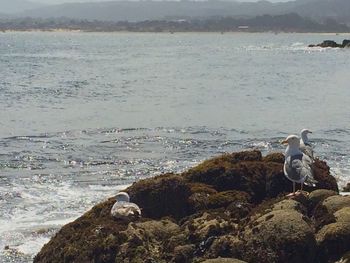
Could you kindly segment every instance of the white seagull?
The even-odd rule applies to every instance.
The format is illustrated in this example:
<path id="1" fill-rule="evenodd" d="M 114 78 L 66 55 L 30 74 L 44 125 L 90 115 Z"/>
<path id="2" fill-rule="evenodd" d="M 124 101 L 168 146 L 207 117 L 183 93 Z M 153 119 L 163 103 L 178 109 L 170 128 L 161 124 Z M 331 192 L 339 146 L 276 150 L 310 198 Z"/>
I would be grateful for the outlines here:
<path id="1" fill-rule="evenodd" d="M 312 146 L 308 138 L 308 134 L 313 132 L 307 129 L 302 129 L 304 130 L 301 130 L 300 148 L 303 153 L 307 155 L 312 159 L 314 159 L 314 154 Z"/>
<path id="2" fill-rule="evenodd" d="M 298 136 L 294 135 L 290 135 L 281 143 L 288 144 L 285 152 L 284 173 L 289 180 L 293 182 L 293 193 L 289 195 L 295 195 L 295 183 L 301 183 L 301 192 L 304 184 L 314 186 L 317 181 L 314 180 L 313 175 L 312 163 L 313 163 L 312 159 L 300 150 L 300 141 Z"/>
<path id="3" fill-rule="evenodd" d="M 125 192 L 119 192 L 116 196 L 116 202 L 113 206 L 111 210 L 111 215 L 116 218 L 122 219 L 126 219 L 132 217 L 140 217 L 141 215 L 141 209 L 135 203 L 131 203 L 129 195 Z"/>

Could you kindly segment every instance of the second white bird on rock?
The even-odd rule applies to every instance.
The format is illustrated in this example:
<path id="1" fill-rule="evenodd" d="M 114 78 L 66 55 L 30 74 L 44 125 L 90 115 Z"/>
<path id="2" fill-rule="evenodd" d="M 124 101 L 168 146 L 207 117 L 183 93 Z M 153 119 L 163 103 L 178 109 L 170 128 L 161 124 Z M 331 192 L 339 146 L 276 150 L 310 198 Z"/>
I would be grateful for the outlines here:
<path id="1" fill-rule="evenodd" d="M 313 161 L 310 157 L 303 153 L 300 149 L 300 140 L 298 136 L 294 135 L 290 135 L 281 143 L 288 144 L 287 148 L 285 152 L 284 173 L 289 180 L 293 182 L 293 195 L 295 195 L 295 184 L 300 182 L 301 186 L 301 192 L 304 184 L 308 185 L 313 186 L 318 182 L 313 178 L 313 172 L 312 165 Z"/>
<path id="2" fill-rule="evenodd" d="M 301 151 L 305 154 L 307 155 L 312 159 L 314 159 L 314 152 L 311 144 L 308 138 L 308 134 L 313 132 L 307 129 L 303 129 L 302 131 L 301 129 L 300 147 Z"/>
<path id="3" fill-rule="evenodd" d="M 121 219 L 133 218 L 137 218 L 141 216 L 141 209 L 135 203 L 131 203 L 129 195 L 125 192 L 119 192 L 116 196 L 116 202 L 113 206 L 111 210 L 111 215 L 116 218 Z"/>

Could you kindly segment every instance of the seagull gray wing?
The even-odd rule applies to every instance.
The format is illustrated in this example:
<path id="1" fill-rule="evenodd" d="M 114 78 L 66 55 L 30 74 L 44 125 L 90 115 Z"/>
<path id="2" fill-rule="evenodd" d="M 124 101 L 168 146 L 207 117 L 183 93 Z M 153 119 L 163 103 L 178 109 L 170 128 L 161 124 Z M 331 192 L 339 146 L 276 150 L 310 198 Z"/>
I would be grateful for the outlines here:
<path id="1" fill-rule="evenodd" d="M 306 144 L 302 143 L 300 146 L 300 149 L 301 151 L 312 159 L 314 159 L 314 152 L 312 146 L 310 144 Z"/>
<path id="2" fill-rule="evenodd" d="M 305 184 L 309 186 L 316 186 L 317 180 L 314 179 L 312 166 L 314 162 L 314 161 L 309 155 L 305 154 L 303 154 L 302 162 L 304 166 L 309 168 L 310 173 L 307 176 L 304 183 Z"/>
<path id="3" fill-rule="evenodd" d="M 290 180 L 294 182 L 301 183 L 303 183 L 308 176 L 312 176 L 311 159 L 305 155 L 303 154 L 296 154 L 298 155 L 288 156 L 286 159 L 284 165 L 284 172 L 286 177 Z"/>

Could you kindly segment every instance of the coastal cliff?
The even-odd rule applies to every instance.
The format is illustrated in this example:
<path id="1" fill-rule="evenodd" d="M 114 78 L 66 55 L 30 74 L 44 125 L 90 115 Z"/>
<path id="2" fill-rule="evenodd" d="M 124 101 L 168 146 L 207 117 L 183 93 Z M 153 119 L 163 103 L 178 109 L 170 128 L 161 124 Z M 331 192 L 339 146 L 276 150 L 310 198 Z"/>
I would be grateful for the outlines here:
<path id="1" fill-rule="evenodd" d="M 97 205 L 75 221 L 64 226 L 42 249 L 35 257 L 34 262 L 124 262 L 128 263 L 149 262 L 174 262 L 178 263 L 195 262 L 219 263 L 232 262 L 334 262 L 344 256 L 349 258 L 350 244 L 350 197 L 339 195 L 336 180 L 330 174 L 328 165 L 319 159 L 314 162 L 314 176 L 318 183 L 315 187 L 305 187 L 311 195 L 301 194 L 291 199 L 285 196 L 292 190 L 292 183 L 287 180 L 283 173 L 284 156 L 278 152 L 263 157 L 259 151 L 246 151 L 219 156 L 208 160 L 181 174 L 166 174 L 138 181 L 124 191 L 130 195 L 131 201 L 141 206 L 143 216 L 139 219 L 122 220 L 114 219 L 109 213 L 115 201 L 113 197 Z"/>

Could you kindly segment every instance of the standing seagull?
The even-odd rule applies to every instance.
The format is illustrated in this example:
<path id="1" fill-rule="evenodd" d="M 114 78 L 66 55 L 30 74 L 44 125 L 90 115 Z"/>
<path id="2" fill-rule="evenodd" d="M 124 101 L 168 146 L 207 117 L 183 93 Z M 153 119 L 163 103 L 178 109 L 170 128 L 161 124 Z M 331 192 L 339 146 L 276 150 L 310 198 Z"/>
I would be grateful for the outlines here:
<path id="1" fill-rule="evenodd" d="M 301 129 L 300 149 L 303 153 L 307 155 L 312 159 L 314 159 L 314 154 L 313 149 L 311 143 L 310 143 L 307 135 L 310 133 L 312 133 L 311 131 L 307 129 L 303 129 L 302 131 Z"/>
<path id="2" fill-rule="evenodd" d="M 123 219 L 129 218 L 132 217 L 136 218 L 141 216 L 141 211 L 139 207 L 134 203 L 132 203 L 131 204 L 129 195 L 125 192 L 119 192 L 116 196 L 116 202 L 113 206 L 111 210 L 111 215 L 116 218 Z"/>
<path id="3" fill-rule="evenodd" d="M 285 152 L 284 173 L 289 180 L 293 182 L 293 193 L 289 195 L 295 195 L 295 183 L 301 183 L 301 192 L 303 187 L 304 182 L 305 184 L 314 186 L 316 182 L 313 178 L 312 164 L 312 160 L 307 155 L 300 151 L 300 141 L 297 135 L 290 135 L 281 143 L 288 144 L 287 148 Z"/>

